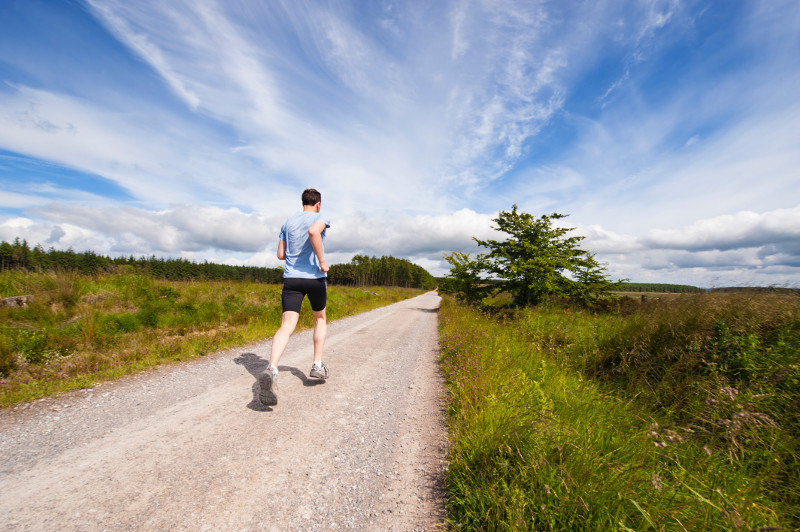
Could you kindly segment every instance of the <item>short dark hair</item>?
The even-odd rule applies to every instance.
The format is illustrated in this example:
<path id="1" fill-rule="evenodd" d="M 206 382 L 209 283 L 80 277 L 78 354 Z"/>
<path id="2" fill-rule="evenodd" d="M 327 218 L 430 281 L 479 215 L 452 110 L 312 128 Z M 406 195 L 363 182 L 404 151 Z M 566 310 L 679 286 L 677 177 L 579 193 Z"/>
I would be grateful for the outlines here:
<path id="1" fill-rule="evenodd" d="M 321 202 L 321 193 L 315 189 L 310 188 L 303 191 L 302 196 L 302 203 L 304 206 L 308 205 L 312 206 L 320 202 Z"/>

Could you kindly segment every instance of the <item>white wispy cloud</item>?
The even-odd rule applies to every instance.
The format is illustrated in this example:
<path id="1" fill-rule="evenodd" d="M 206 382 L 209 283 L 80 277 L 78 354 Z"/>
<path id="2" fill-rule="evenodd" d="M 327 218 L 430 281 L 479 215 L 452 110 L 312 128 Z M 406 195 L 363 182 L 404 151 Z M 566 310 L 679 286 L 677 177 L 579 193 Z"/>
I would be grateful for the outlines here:
<path id="1" fill-rule="evenodd" d="M 50 199 L 34 193 L 28 194 L 19 193 L 8 191 L 0 191 L 0 207 L 12 208 L 16 208 L 22 205 L 27 206 L 42 205 L 50 202 Z"/>
<path id="2" fill-rule="evenodd" d="M 180 75 L 183 85 L 199 98 L 198 110 L 233 128 L 240 140 L 236 153 L 256 159 L 270 174 L 288 177 L 295 187 L 300 186 L 298 176 L 310 176 L 320 189 L 345 188 L 354 198 L 347 201 L 352 205 L 369 202 L 381 182 L 402 180 L 413 186 L 404 189 L 414 194 L 423 178 L 419 155 L 421 151 L 410 137 L 413 131 L 400 131 L 393 136 L 376 129 L 381 124 L 367 122 L 361 132 L 358 123 L 361 117 L 353 115 L 345 124 L 329 118 L 345 118 L 347 114 L 334 108 L 320 109 L 319 102 L 308 108 L 300 98 L 308 92 L 303 87 L 292 87 L 285 78 L 288 59 L 283 57 L 284 51 L 272 48 L 278 44 L 267 35 L 255 41 L 251 30 L 233 20 L 214 3 L 188 3 L 177 9 L 174 4 L 147 3 L 127 4 L 105 1 L 102 13 L 113 8 L 114 13 L 132 21 L 128 26 L 149 29 L 148 37 L 159 49 L 170 70 Z M 390 99 L 395 92 L 386 90 L 394 79 L 385 75 L 387 58 L 345 21 L 337 19 L 334 13 L 315 13 L 305 22 L 293 21 L 295 29 L 316 46 L 302 52 L 319 54 L 315 61 L 329 64 L 331 73 L 340 76 L 353 91 L 345 107 L 353 107 L 359 97 Z M 306 81 L 334 93 L 343 91 L 320 78 L 320 73 L 306 73 Z M 392 202 L 396 207 L 410 204 L 410 196 L 400 191 Z M 138 34 L 129 29 L 122 38 L 124 42 L 134 41 Z M 375 108 L 378 118 L 387 116 L 385 109 Z M 161 62 L 152 65 L 160 72 Z"/>
<path id="3" fill-rule="evenodd" d="M 89 4 L 94 9 L 98 16 L 106 22 L 107 26 L 121 41 L 125 43 L 156 70 L 174 92 L 192 108 L 196 109 L 200 103 L 199 97 L 186 87 L 186 82 L 181 75 L 174 71 L 165 57 L 162 51 L 156 44 L 152 43 L 145 33 L 134 30 L 122 16 L 118 16 L 116 12 L 123 4 L 106 4 L 89 0 Z"/>
<path id="4" fill-rule="evenodd" d="M 146 104 L 135 110 L 109 109 L 69 96 L 26 87 L 19 87 L 0 101 L 0 144 L 10 150 L 59 163 L 65 166 L 106 177 L 132 193 L 137 198 L 157 204 L 167 198 L 176 201 L 201 198 L 214 192 L 224 194 L 230 187 L 225 177 L 227 167 L 224 152 L 204 153 L 194 147 L 210 140 L 206 134 L 193 132 L 189 124 L 172 115 L 157 111 L 158 124 L 149 123 Z"/>

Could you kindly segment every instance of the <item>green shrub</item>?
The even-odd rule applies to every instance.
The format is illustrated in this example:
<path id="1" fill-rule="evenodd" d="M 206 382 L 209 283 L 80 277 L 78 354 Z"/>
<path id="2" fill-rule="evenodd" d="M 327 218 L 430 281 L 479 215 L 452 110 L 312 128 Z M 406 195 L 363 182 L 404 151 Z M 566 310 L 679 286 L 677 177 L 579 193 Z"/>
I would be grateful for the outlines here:
<path id="1" fill-rule="evenodd" d="M 135 314 L 136 320 L 141 327 L 148 328 L 156 328 L 159 324 L 159 316 L 162 310 L 158 305 L 146 305 L 145 307 L 138 310 Z"/>
<path id="2" fill-rule="evenodd" d="M 35 363 L 44 361 L 47 357 L 47 335 L 40 331 L 24 329 L 16 329 L 11 331 L 11 347 L 14 352 L 22 355 L 28 363 Z"/>
<path id="3" fill-rule="evenodd" d="M 99 322 L 101 333 L 105 335 L 112 336 L 124 333 L 134 332 L 140 328 L 140 324 L 136 314 L 129 312 L 105 315 L 100 317 Z"/>

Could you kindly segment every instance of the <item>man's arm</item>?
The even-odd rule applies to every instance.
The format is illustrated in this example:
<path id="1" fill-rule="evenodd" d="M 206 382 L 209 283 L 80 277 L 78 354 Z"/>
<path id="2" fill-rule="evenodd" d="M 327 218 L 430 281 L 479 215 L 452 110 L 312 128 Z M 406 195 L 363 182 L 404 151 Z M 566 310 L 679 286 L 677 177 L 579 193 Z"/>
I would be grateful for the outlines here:
<path id="1" fill-rule="evenodd" d="M 286 258 L 286 242 L 282 240 L 280 240 L 278 245 L 277 252 L 277 258 L 280 260 L 285 260 Z"/>
<path id="2" fill-rule="evenodd" d="M 311 244 L 318 261 L 319 267 L 323 273 L 328 273 L 329 268 L 324 259 L 324 251 L 321 233 L 326 229 L 327 225 L 324 221 L 318 220 L 309 228 L 308 232 Z"/>

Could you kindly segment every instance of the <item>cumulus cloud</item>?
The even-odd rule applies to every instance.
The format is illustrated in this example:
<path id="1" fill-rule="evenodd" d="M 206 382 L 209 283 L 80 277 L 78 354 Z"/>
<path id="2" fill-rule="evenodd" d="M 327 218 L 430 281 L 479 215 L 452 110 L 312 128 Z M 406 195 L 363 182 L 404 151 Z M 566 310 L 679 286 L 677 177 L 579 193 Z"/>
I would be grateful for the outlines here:
<path id="1" fill-rule="evenodd" d="M 260 213 L 245 213 L 235 208 L 224 209 L 214 206 L 179 205 L 163 211 L 152 211 L 131 207 L 112 207 L 92 208 L 75 205 L 59 205 L 54 204 L 34 210 L 36 214 L 53 222 L 88 229 L 114 243 L 109 250 L 123 253 L 144 252 L 151 250 L 168 253 L 193 252 L 212 249 L 236 252 L 254 252 L 274 243 L 281 223 L 274 218 Z"/>
<path id="2" fill-rule="evenodd" d="M 616 233 L 605 229 L 599 225 L 591 225 L 583 227 L 577 227 L 575 235 L 585 236 L 585 241 L 582 242 L 582 247 L 594 253 L 613 254 L 622 254 L 642 250 L 644 245 L 634 236 Z"/>
<path id="3" fill-rule="evenodd" d="M 98 253 L 108 253 L 110 249 L 109 242 L 101 235 L 90 229 L 70 224 L 56 224 L 47 220 L 35 220 L 25 217 L 12 217 L 0 220 L 0 239 L 10 243 L 18 238 L 27 241 L 31 247 L 40 245 L 46 248 L 66 249 L 71 248 L 77 251 L 93 250 Z"/>
<path id="4" fill-rule="evenodd" d="M 463 209 L 451 214 L 433 215 L 347 216 L 334 221 L 328 238 L 332 250 L 371 255 L 407 256 L 412 255 L 441 257 L 442 253 L 457 250 L 473 250 L 478 249 L 471 237 L 486 238 L 495 234 L 491 228 L 493 215 L 480 214 L 468 209 Z"/>
<path id="5" fill-rule="evenodd" d="M 727 283 L 740 284 L 770 284 L 769 280 L 793 278 L 800 276 L 800 206 L 788 209 L 778 209 L 761 213 L 745 212 L 704 219 L 679 229 L 653 229 L 644 238 L 611 233 L 600 227 L 580 228 L 582 234 L 588 235 L 585 248 L 597 251 L 600 259 L 610 262 L 612 270 L 620 276 L 642 280 L 672 276 L 684 282 L 710 286 Z"/>
<path id="6" fill-rule="evenodd" d="M 278 264 L 275 254 L 279 229 L 284 219 L 261 213 L 245 213 L 233 208 L 225 209 L 213 206 L 178 205 L 161 212 L 129 207 L 105 207 L 101 208 L 52 204 L 34 211 L 45 222 L 23 217 L 10 218 L 0 222 L 0 238 L 10 241 L 17 237 L 27 239 L 32 246 L 38 243 L 79 250 L 92 250 L 113 256 L 150 254 L 155 253 L 161 256 L 179 256 L 192 260 L 206 260 L 215 259 L 219 262 L 273 267 Z M 326 242 L 326 252 L 331 263 L 346 263 L 355 255 L 407 257 L 441 275 L 447 269 L 441 255 L 456 250 L 479 251 L 471 237 L 488 238 L 497 236 L 491 228 L 493 215 L 476 213 L 467 208 L 448 215 L 393 215 L 387 218 L 368 215 L 350 215 L 332 219 Z"/>
<path id="7" fill-rule="evenodd" d="M 730 215 L 726 215 L 698 221 L 681 229 L 666 230 L 652 229 L 644 240 L 644 244 L 650 247 L 664 249 L 683 249 L 693 251 L 718 250 L 722 251 L 769 246 L 779 248 L 784 245 L 790 248 L 797 248 L 797 243 L 800 239 L 800 206 L 788 209 L 779 209 L 763 213 L 745 211 Z"/>
<path id="8" fill-rule="evenodd" d="M 275 255 L 278 231 L 285 212 L 280 216 L 209 206 L 178 205 L 162 211 L 149 211 L 138 208 L 101 208 L 51 204 L 35 211 L 41 218 L 13 217 L 0 222 L 0 238 L 10 241 L 17 237 L 27 239 L 32 246 L 38 243 L 63 249 L 92 250 L 113 256 L 140 255 L 179 256 L 191 260 L 273 267 L 280 264 Z M 598 260 L 607 264 L 609 276 L 643 282 L 654 281 L 711 286 L 723 284 L 767 284 L 777 276 L 796 278 L 800 273 L 800 239 L 796 238 L 796 218 L 799 208 L 759 213 L 746 213 L 703 220 L 682 229 L 654 231 L 646 238 L 612 232 L 598 225 L 576 226 L 574 234 L 586 237 L 580 247 L 598 255 Z M 464 209 L 452 213 L 437 215 L 389 215 L 355 214 L 333 217 L 325 247 L 331 263 L 346 263 L 356 254 L 405 257 L 424 267 L 435 275 L 444 275 L 449 269 L 442 255 L 457 250 L 472 253 L 485 252 L 472 239 L 505 238 L 491 228 L 497 213 L 487 214 Z"/>

